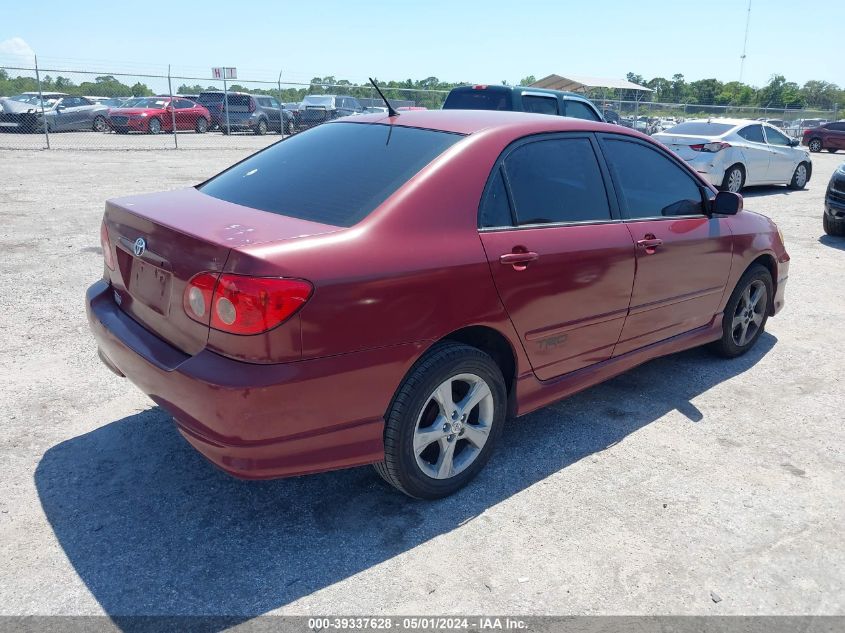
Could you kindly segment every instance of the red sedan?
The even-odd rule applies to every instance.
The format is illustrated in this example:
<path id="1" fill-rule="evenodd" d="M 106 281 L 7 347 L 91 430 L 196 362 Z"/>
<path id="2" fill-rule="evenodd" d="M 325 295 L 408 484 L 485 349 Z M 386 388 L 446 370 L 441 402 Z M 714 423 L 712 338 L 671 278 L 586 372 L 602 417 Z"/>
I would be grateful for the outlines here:
<path id="1" fill-rule="evenodd" d="M 172 415 L 183 436 L 215 465 L 240 478 L 274 478 L 373 463 L 383 478 L 407 494 L 425 498 L 444 497 L 467 483 L 485 464 L 508 416 L 521 416 L 656 357 L 705 344 L 727 358 L 745 353 L 759 340 L 767 319 L 783 307 L 789 260 L 776 225 L 766 217 L 743 209 L 740 195 L 716 190 L 665 148 L 642 134 L 614 125 L 524 113 L 453 110 L 348 117 L 278 142 L 194 188 L 107 201 L 101 236 L 105 260 L 104 277 L 87 291 L 88 316 L 104 364 L 136 385 Z"/>
<path id="2" fill-rule="evenodd" d="M 162 132 L 172 132 L 174 119 L 178 131 L 194 130 L 198 133 L 205 133 L 208 129 L 211 118 L 209 111 L 204 107 L 184 98 L 172 98 L 166 97 L 145 97 L 132 99 L 120 108 L 110 109 L 107 122 L 117 133 L 140 132 L 155 134 Z"/>

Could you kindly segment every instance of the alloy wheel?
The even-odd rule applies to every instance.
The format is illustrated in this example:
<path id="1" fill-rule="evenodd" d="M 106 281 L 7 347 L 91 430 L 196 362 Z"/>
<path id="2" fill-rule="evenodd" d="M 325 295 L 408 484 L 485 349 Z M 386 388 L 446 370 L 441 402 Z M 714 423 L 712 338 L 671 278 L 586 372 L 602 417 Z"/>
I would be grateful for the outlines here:
<path id="1" fill-rule="evenodd" d="M 741 190 L 742 184 L 742 171 L 738 168 L 734 168 L 730 173 L 728 181 L 728 191 L 733 193 L 737 193 Z"/>
<path id="2" fill-rule="evenodd" d="M 739 347 L 743 347 L 753 340 L 764 323 L 767 304 L 767 291 L 764 283 L 758 279 L 751 282 L 744 290 L 734 312 L 731 329 L 733 341 Z"/>
<path id="3" fill-rule="evenodd" d="M 802 163 L 797 167 L 795 175 L 795 184 L 798 188 L 802 188 L 806 185 L 807 179 L 807 171 L 806 166 Z"/>
<path id="4" fill-rule="evenodd" d="M 816 140 L 811 141 L 809 145 L 809 148 L 811 152 L 817 152 L 821 151 L 822 148 L 821 143 L 819 140 L 815 139 Z"/>
<path id="5" fill-rule="evenodd" d="M 494 419 L 494 401 L 490 387 L 482 378 L 474 374 L 465 373 L 450 377 L 438 386 L 426 401 L 417 420 L 413 436 L 413 451 L 418 467 L 428 476 L 435 479 L 448 479 L 457 475 L 470 466 L 477 458 L 488 439 Z"/>

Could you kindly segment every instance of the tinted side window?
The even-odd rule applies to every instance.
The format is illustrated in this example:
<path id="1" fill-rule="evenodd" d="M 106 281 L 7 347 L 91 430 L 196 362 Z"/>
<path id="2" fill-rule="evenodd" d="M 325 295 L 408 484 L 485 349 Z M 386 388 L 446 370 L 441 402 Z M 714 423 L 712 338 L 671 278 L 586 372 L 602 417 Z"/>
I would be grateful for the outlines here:
<path id="1" fill-rule="evenodd" d="M 606 157 L 612 168 L 619 191 L 624 200 L 627 218 L 644 218 L 703 214 L 702 194 L 697 182 L 672 160 L 656 150 L 634 142 L 612 139 L 605 139 L 604 144 Z"/>
<path id="2" fill-rule="evenodd" d="M 450 92 L 443 106 L 443 109 L 463 109 L 486 110 L 512 110 L 511 90 L 487 89 L 478 89 L 456 88 Z"/>
<path id="3" fill-rule="evenodd" d="M 566 109 L 565 116 L 577 118 L 594 121 L 598 121 L 599 119 L 594 110 L 584 103 L 579 101 L 570 100 L 566 100 Z"/>
<path id="4" fill-rule="evenodd" d="M 189 109 L 193 107 L 193 102 L 183 99 L 175 99 L 175 109 Z"/>
<path id="5" fill-rule="evenodd" d="M 524 95 L 522 96 L 524 111 L 527 112 L 554 115 L 558 115 L 558 100 L 554 97 L 544 97 L 538 96 Z"/>
<path id="6" fill-rule="evenodd" d="M 544 223 L 609 220 L 611 216 L 601 172 L 590 141 L 584 138 L 541 140 L 520 146 L 505 159 L 505 169 L 511 189 L 517 220 L 520 225 Z"/>
<path id="7" fill-rule="evenodd" d="M 763 135 L 762 126 L 758 125 L 751 125 L 739 130 L 738 135 L 747 140 L 752 142 L 761 143 L 765 142 Z"/>
<path id="8" fill-rule="evenodd" d="M 766 136 L 768 143 L 773 145 L 780 146 L 789 146 L 789 139 L 783 134 L 777 131 L 770 127 L 766 127 Z"/>
<path id="9" fill-rule="evenodd" d="M 512 220 L 511 213 L 503 178 L 501 168 L 497 166 L 494 174 L 485 191 L 480 208 L 479 221 L 479 227 L 495 227 L 512 226 Z"/>
<path id="10" fill-rule="evenodd" d="M 838 131 L 840 132 L 845 131 L 845 123 L 830 123 L 832 124 L 828 124 L 827 128 L 834 131 Z"/>

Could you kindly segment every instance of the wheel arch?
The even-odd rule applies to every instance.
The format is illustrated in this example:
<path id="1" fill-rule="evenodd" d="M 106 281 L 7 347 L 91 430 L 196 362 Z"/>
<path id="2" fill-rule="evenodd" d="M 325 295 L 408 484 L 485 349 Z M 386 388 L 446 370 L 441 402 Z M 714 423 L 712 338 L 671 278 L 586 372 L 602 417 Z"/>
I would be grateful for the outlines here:
<path id="1" fill-rule="evenodd" d="M 516 354 L 511 343 L 503 333 L 491 327 L 476 325 L 461 328 L 443 337 L 440 341 L 453 341 L 463 343 L 479 349 L 491 356 L 500 369 L 504 378 L 507 392 L 510 402 L 513 388 L 515 384 L 517 363 Z"/>
<path id="2" fill-rule="evenodd" d="M 765 253 L 758 256 L 750 262 L 743 272 L 743 276 L 752 267 L 757 264 L 761 265 L 767 269 L 771 275 L 773 291 L 772 295 L 768 299 L 767 314 L 774 317 L 774 300 L 777 293 L 778 275 L 777 261 L 773 254 L 769 253 Z"/>

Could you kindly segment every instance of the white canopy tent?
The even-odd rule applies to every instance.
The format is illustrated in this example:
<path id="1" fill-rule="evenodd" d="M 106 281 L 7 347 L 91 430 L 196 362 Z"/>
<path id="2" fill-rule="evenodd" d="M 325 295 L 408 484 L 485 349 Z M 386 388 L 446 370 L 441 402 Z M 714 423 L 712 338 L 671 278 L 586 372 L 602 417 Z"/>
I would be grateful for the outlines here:
<path id="1" fill-rule="evenodd" d="M 531 87 L 577 92 L 585 92 L 592 89 L 614 89 L 631 90 L 639 92 L 654 92 L 650 88 L 622 79 L 603 78 L 580 76 L 563 77 L 554 73 L 533 83 Z"/>
<path id="2" fill-rule="evenodd" d="M 606 108 L 606 96 L 604 91 L 607 89 L 630 90 L 635 92 L 635 119 L 637 116 L 638 104 L 644 94 L 654 92 L 650 88 L 622 79 L 603 78 L 582 76 L 575 76 L 563 77 L 554 73 L 533 83 L 530 87 L 577 92 L 586 92 L 598 89 L 602 89 L 602 109 Z"/>

